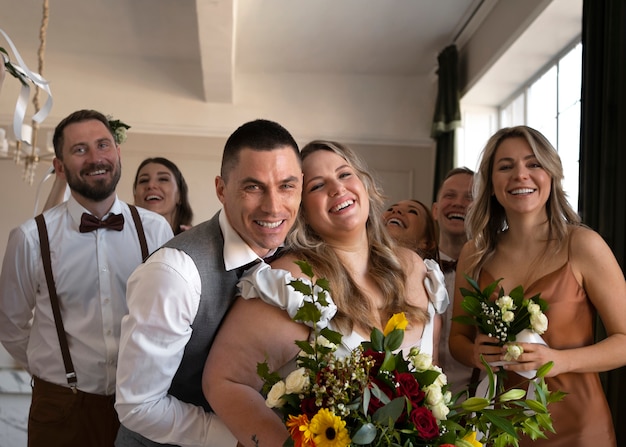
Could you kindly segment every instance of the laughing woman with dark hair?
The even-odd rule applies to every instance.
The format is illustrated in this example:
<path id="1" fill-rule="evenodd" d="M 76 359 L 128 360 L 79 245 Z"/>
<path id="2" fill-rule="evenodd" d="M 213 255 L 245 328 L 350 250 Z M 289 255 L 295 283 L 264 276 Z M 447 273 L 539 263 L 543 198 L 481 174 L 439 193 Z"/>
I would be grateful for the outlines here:
<path id="1" fill-rule="evenodd" d="M 400 244 L 415 251 L 424 259 L 432 259 L 439 263 L 439 251 L 438 247 L 436 225 L 431 210 L 423 203 L 415 199 L 403 200 L 393 204 L 382 214 L 383 221 L 390 235 Z"/>
<path id="2" fill-rule="evenodd" d="M 163 215 L 171 225 L 175 235 L 191 227 L 193 215 L 188 196 L 188 186 L 179 168 L 171 161 L 162 157 L 146 158 L 138 167 L 133 184 L 133 192 L 135 205 L 145 208 Z"/>

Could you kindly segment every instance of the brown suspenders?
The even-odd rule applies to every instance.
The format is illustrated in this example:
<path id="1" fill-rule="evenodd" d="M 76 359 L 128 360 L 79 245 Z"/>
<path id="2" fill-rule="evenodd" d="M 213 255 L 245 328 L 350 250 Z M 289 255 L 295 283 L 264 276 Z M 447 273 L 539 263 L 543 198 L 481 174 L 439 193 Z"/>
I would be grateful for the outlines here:
<path id="1" fill-rule="evenodd" d="M 76 393 L 77 379 L 70 353 L 61 315 L 54 279 L 52 274 L 50 252 L 48 233 L 43 214 L 40 214 L 35 217 L 39 233 L 41 255 L 54 318 L 64 364 L 66 372 L 67 382 L 74 393 Z M 135 206 L 128 204 L 136 227 L 142 253 L 142 260 L 145 260 L 149 253 L 142 223 L 137 210 Z"/>
<path id="2" fill-rule="evenodd" d="M 142 261 L 146 259 L 149 254 L 143 226 L 138 212 L 135 206 L 129 204 L 129 206 L 135 225 L 142 252 Z"/>

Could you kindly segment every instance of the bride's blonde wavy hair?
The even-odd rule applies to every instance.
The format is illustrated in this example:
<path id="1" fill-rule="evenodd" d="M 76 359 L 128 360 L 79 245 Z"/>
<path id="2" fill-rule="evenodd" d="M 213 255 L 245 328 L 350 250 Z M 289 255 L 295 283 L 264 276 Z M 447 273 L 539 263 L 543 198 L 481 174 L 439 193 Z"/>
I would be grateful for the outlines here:
<path id="1" fill-rule="evenodd" d="M 508 227 L 505 211 L 493 193 L 492 176 L 495 154 L 502 142 L 511 138 L 522 138 L 527 142 L 538 161 L 551 178 L 551 189 L 546 205 L 549 232 L 548 239 L 557 241 L 555 249 L 558 251 L 567 240 L 568 225 L 580 225 L 580 218 L 568 203 L 562 184 L 563 177 L 563 166 L 556 150 L 541 132 L 527 126 L 516 126 L 499 130 L 490 138 L 482 152 L 478 170 L 474 180 L 474 200 L 467 213 L 466 228 L 469 239 L 473 240 L 475 250 L 468 267 L 468 274 L 476 280 L 482 267 L 494 253 L 498 235 Z"/>
<path id="2" fill-rule="evenodd" d="M 366 226 L 370 255 L 369 273 L 380 288 L 384 298 L 383 310 L 389 317 L 395 313 L 404 312 L 411 323 L 425 323 L 429 315 L 418 307 L 409 305 L 407 301 L 405 288 L 406 276 L 395 250 L 397 245 L 385 230 L 381 215 L 384 208 L 385 197 L 374 179 L 369 173 L 365 164 L 350 147 L 332 141 L 315 140 L 306 145 L 301 152 L 302 161 L 316 151 L 328 151 L 339 155 L 355 170 L 356 174 L 363 183 L 369 198 L 369 215 Z M 347 271 L 336 254 L 308 224 L 301 209 L 295 224 L 288 237 L 287 245 L 297 258 L 306 260 L 312 267 L 317 276 L 328 278 L 333 298 L 339 309 L 334 319 L 342 329 L 352 330 L 354 325 L 370 329 L 376 326 L 376 320 L 372 315 L 378 315 L 379 309 L 373 308 L 362 290 Z"/>

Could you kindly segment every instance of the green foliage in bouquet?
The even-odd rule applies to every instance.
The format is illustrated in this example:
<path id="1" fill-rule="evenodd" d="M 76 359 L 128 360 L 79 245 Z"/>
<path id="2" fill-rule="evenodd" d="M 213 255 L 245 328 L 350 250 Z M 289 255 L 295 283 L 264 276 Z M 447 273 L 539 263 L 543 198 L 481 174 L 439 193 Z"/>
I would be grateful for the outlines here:
<path id="1" fill-rule="evenodd" d="M 492 297 L 502 278 L 488 285 L 485 289 L 481 290 L 477 282 L 466 275 L 465 278 L 473 289 L 460 288 L 463 298 L 462 307 L 468 315 L 454 317 L 453 321 L 477 326 L 480 332 L 499 339 L 501 346 L 508 342 L 514 342 L 518 333 L 527 328 L 540 335 L 544 333 L 547 328 L 547 319 L 544 312 L 548 309 L 547 302 L 537 294 L 530 298 L 525 298 L 522 286 L 517 286 L 507 296 L 501 287 L 498 292 L 498 298 L 494 301 Z"/>
<path id="2" fill-rule="evenodd" d="M 464 410 L 477 410 L 467 422 L 472 424 L 478 431 L 486 435 L 483 439 L 487 445 L 499 446 L 518 445 L 519 434 L 524 434 L 533 439 L 546 438 L 546 431 L 555 433 L 547 405 L 564 399 L 566 393 L 549 390 L 544 379 L 554 364 L 550 361 L 538 369 L 534 376 L 518 385 L 529 385 L 534 389 L 533 396 L 528 397 L 526 390 L 518 388 L 505 389 L 504 384 L 507 377 L 506 370 L 499 368 L 495 369 L 481 358 L 488 375 L 489 385 L 486 397 L 473 397 L 462 403 Z M 514 343 L 518 335 L 523 331 L 530 331 L 541 336 L 547 328 L 548 323 L 545 313 L 549 305 L 538 294 L 526 299 L 523 288 L 519 286 L 510 291 L 507 296 L 501 287 L 494 301 L 493 297 L 502 279 L 497 280 L 481 290 L 477 282 L 469 277 L 464 276 L 473 289 L 460 288 L 463 298 L 462 307 L 469 315 L 454 317 L 453 321 L 476 326 L 480 332 L 499 339 L 499 346 L 507 346 L 506 361 L 515 361 L 522 352 L 521 347 Z"/>
<path id="3" fill-rule="evenodd" d="M 543 431 L 553 429 L 547 407 L 549 403 L 558 400 L 558 396 L 548 390 L 543 379 L 552 365 L 548 364 L 541 368 L 536 377 L 536 398 L 527 399 L 525 390 L 513 389 L 501 393 L 493 391 L 485 398 L 472 397 L 460 404 L 453 403 L 444 372 L 432 363 L 430 356 L 413 347 L 406 357 L 399 351 L 408 322 L 403 313 L 394 315 L 387 324 L 384 331 L 373 328 L 369 341 L 363 343 L 343 359 L 334 353 L 341 342 L 341 334 L 328 328 L 318 328 L 321 315 L 320 307 L 328 305 L 329 285 L 325 279 L 314 280 L 314 273 L 306 261 L 295 261 L 310 281 L 295 279 L 289 285 L 304 295 L 305 301 L 293 320 L 310 323 L 314 330 L 310 341 L 295 341 L 301 350 L 296 360 L 298 368 L 283 379 L 270 370 L 265 362 L 257 365 L 257 372 L 264 382 L 262 393 L 266 398 L 266 404 L 280 413 L 290 434 L 284 445 L 302 447 L 392 446 L 405 447 L 444 447 L 517 446 L 520 433 L 529 434 L 533 439 L 544 436 Z M 495 378 L 490 366 L 485 363 L 491 382 Z"/>
<path id="4" fill-rule="evenodd" d="M 496 391 L 494 372 L 488 363 L 483 361 L 487 371 L 489 380 L 489 392 L 487 397 L 472 397 L 463 402 L 459 413 L 450 415 L 450 419 L 459 420 L 464 420 L 466 427 L 471 426 L 484 436 L 480 440 L 487 446 L 502 447 L 519 445 L 519 435 L 523 434 L 534 440 L 541 438 L 546 438 L 545 432 L 555 432 L 552 424 L 552 420 L 548 408 L 549 404 L 562 400 L 566 393 L 558 391 L 549 391 L 544 379 L 554 364 L 550 361 L 538 369 L 534 378 L 526 380 L 525 383 L 533 382 L 535 396 L 527 398 L 527 391 L 520 388 Z"/>

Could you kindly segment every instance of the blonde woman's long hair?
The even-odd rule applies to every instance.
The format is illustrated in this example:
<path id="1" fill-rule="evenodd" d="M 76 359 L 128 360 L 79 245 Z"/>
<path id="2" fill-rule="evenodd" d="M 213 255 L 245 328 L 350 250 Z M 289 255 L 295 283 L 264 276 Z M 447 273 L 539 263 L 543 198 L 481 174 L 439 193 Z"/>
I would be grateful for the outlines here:
<path id="1" fill-rule="evenodd" d="M 563 167 L 558 153 L 542 133 L 527 126 L 516 126 L 499 130 L 490 138 L 482 152 L 478 170 L 474 182 L 474 201 L 468 212 L 466 223 L 468 238 L 474 242 L 475 251 L 468 268 L 469 275 L 476 279 L 481 268 L 494 253 L 498 235 L 508 227 L 505 212 L 493 193 L 492 175 L 496 151 L 504 140 L 512 138 L 522 138 L 527 142 L 542 167 L 551 176 L 551 190 L 546 205 L 548 224 L 548 241 L 553 240 L 557 242 L 555 249 L 558 251 L 567 240 L 568 225 L 580 225 L 580 218 L 568 203 L 562 184 L 563 177 Z"/>
<path id="2" fill-rule="evenodd" d="M 369 273 L 380 288 L 384 298 L 383 311 L 389 316 L 404 311 L 410 323 L 426 323 L 428 314 L 418 307 L 409 305 L 406 298 L 406 275 L 395 251 L 397 246 L 385 229 L 381 217 L 384 206 L 385 198 L 380 187 L 369 173 L 365 164 L 350 147 L 332 141 L 315 140 L 306 145 L 300 153 L 303 161 L 314 152 L 321 151 L 333 152 L 343 158 L 354 170 L 364 185 L 369 197 L 369 214 L 366 225 L 370 256 L 369 265 Z M 350 330 L 355 326 L 371 329 L 376 326 L 379 309 L 373 308 L 362 290 L 345 268 L 337 255 L 308 224 L 301 209 L 293 229 L 289 234 L 287 246 L 299 259 L 305 259 L 311 266 L 318 277 L 324 277 L 329 280 L 333 298 L 339 309 L 334 319 L 341 329 Z"/>

